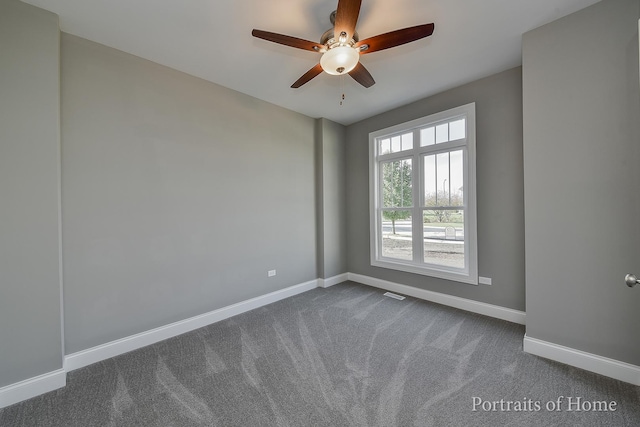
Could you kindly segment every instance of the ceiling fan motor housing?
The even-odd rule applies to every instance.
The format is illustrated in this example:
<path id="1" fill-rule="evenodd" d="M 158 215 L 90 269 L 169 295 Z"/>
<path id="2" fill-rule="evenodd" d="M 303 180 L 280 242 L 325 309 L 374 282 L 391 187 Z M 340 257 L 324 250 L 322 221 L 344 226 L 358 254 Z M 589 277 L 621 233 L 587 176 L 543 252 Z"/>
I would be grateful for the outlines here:
<path id="1" fill-rule="evenodd" d="M 338 39 L 336 39 L 334 32 L 334 28 L 331 28 L 323 33 L 320 39 L 320 44 L 325 45 L 328 49 L 340 43 Z M 359 36 L 357 32 L 354 32 L 352 39 L 345 44 L 352 46 L 359 41 Z M 336 11 L 333 11 L 330 16 L 331 25 L 335 25 L 335 19 Z"/>

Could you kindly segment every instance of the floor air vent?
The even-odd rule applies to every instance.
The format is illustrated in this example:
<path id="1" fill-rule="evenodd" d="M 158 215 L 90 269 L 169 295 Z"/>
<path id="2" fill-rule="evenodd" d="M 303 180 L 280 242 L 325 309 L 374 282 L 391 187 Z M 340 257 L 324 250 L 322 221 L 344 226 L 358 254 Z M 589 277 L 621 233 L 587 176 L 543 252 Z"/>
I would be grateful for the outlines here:
<path id="1" fill-rule="evenodd" d="M 387 292 L 383 295 L 385 296 L 399 300 L 403 300 L 406 298 L 403 296 L 399 295 L 389 292 Z"/>

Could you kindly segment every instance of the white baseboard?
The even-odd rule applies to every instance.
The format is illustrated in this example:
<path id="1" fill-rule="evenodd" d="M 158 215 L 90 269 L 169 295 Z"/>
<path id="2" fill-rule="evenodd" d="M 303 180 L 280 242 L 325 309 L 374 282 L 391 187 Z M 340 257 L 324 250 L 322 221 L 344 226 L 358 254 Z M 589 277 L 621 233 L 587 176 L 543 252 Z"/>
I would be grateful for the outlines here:
<path id="1" fill-rule="evenodd" d="M 295 295 L 299 294 L 318 287 L 318 279 L 293 286 L 231 305 L 220 309 L 134 335 L 120 339 L 65 356 L 64 361 L 64 369 L 69 372 L 109 358 L 117 356 L 158 342 L 220 321 L 231 317 Z"/>
<path id="2" fill-rule="evenodd" d="M 0 388 L 0 409 L 33 397 L 61 388 L 66 385 L 66 373 L 62 368 L 55 371 L 35 377 L 16 383 Z"/>
<path id="3" fill-rule="evenodd" d="M 318 287 L 324 288 L 328 288 L 348 280 L 348 273 L 342 273 L 344 274 L 337 275 L 330 278 L 324 279 L 318 279 Z"/>
<path id="4" fill-rule="evenodd" d="M 525 312 L 463 298 L 426 290 L 371 277 L 352 273 L 348 273 L 348 279 L 352 281 L 390 291 L 437 303 L 468 311 L 520 324 L 525 324 L 526 316 Z"/>
<path id="5" fill-rule="evenodd" d="M 528 353 L 579 368 L 632 384 L 640 387 L 640 366 L 634 365 L 608 358 L 530 337 L 525 335 L 523 342 L 523 350 Z"/>

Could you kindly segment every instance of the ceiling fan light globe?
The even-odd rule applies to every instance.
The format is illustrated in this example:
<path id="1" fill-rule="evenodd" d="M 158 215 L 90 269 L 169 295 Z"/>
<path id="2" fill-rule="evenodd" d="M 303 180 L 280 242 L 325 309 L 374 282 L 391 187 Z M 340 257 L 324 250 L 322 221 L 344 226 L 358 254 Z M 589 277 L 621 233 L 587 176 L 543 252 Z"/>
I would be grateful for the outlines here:
<path id="1" fill-rule="evenodd" d="M 359 59 L 359 52 L 355 49 L 349 46 L 338 46 L 327 51 L 321 58 L 320 63 L 324 71 L 333 75 L 340 75 L 345 74 L 353 70 L 358 63 Z"/>

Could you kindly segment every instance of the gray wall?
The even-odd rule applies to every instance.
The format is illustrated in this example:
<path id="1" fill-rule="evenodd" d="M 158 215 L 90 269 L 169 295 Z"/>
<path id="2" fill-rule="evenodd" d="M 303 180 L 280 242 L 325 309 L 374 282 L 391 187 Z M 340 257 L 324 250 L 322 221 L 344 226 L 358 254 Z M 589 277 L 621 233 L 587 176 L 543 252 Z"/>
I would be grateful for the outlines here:
<path id="1" fill-rule="evenodd" d="M 640 274 L 640 196 L 640 95 L 638 73 L 638 21 L 640 6 L 639 0 L 606 0 L 524 35 L 523 46 L 524 134 L 526 244 L 527 281 L 527 336 L 639 365 L 640 288 L 630 289 L 622 282 L 626 272 Z"/>
<path id="2" fill-rule="evenodd" d="M 59 249 L 59 109 L 59 33 L 57 16 L 15 0 L 1 0 L 0 6 L 0 387 L 62 368 L 62 346 L 60 314 L 61 299 Z"/>
<path id="3" fill-rule="evenodd" d="M 329 278 L 347 272 L 347 264 L 346 203 L 345 160 L 346 138 L 346 130 L 344 126 L 324 118 L 316 120 L 317 162 L 318 228 L 318 278 Z"/>
<path id="4" fill-rule="evenodd" d="M 66 350 L 68 354 L 316 278 L 316 240 L 314 154 L 314 120 L 310 118 L 239 93 L 89 41 L 62 34 L 62 182 L 65 326 Z M 269 269 L 277 269 L 276 277 L 266 277 Z"/>
<path id="5" fill-rule="evenodd" d="M 525 308 L 524 269 L 524 230 L 522 152 L 522 101 L 521 68 L 515 68 L 442 93 L 354 124 L 347 128 L 347 215 L 348 271 L 420 288 L 521 310 Z M 478 255 L 479 275 L 493 278 L 493 286 L 476 286 L 371 266 L 369 251 L 369 200 L 368 133 L 465 104 L 476 102 Z"/>

